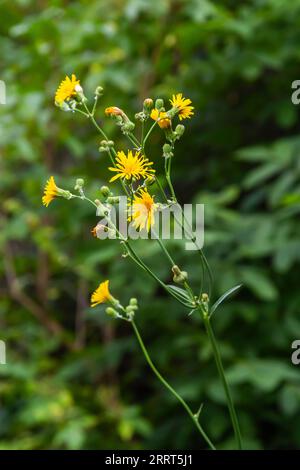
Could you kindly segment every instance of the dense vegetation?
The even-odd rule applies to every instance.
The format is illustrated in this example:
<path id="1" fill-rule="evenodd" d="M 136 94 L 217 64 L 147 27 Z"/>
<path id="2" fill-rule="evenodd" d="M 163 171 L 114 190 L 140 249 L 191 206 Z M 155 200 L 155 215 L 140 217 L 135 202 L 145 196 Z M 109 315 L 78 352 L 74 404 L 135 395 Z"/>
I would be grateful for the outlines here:
<path id="1" fill-rule="evenodd" d="M 244 288 L 215 314 L 214 323 L 237 406 L 246 448 L 300 448 L 300 374 L 290 360 L 292 340 L 300 337 L 299 305 L 300 209 L 299 108 L 291 103 L 291 81 L 300 78 L 300 1 L 274 0 L 233 1 L 105 0 L 62 1 L 2 0 L 0 4 L 0 78 L 7 83 L 7 104 L 0 107 L 1 191 L 0 214 L 0 295 L 0 338 L 7 342 L 7 366 L 0 365 L 0 448 L 26 449 L 53 448 L 81 449 L 92 448 L 199 448 L 203 445 L 189 420 L 148 369 L 129 328 L 108 318 L 104 313 L 89 308 L 89 294 L 104 277 L 109 278 L 118 297 L 138 296 L 141 307 L 137 320 L 156 363 L 195 410 L 203 402 L 202 421 L 213 440 L 225 449 L 234 443 L 222 390 L 200 318 L 188 316 L 127 259 L 123 259 L 116 242 L 95 240 L 89 233 L 96 220 L 89 207 L 77 201 L 56 201 L 46 210 L 41 204 L 42 188 L 49 174 L 54 174 L 61 187 L 70 187 L 79 175 L 89 182 L 89 196 L 95 198 L 107 177 L 107 159 L 97 149 L 100 140 L 84 118 L 61 112 L 53 104 L 54 91 L 65 74 L 76 73 L 90 97 L 98 84 L 106 89 L 97 114 L 121 149 L 128 145 L 110 120 L 104 118 L 103 109 L 113 104 L 138 113 L 145 97 L 160 96 L 167 99 L 176 91 L 192 98 L 196 112 L 179 144 L 173 163 L 175 183 L 182 202 L 205 202 L 206 229 L 205 251 L 215 273 L 215 297 L 241 281 Z M 167 244 L 190 274 L 191 283 L 199 277 L 198 259 L 179 249 L 175 241 Z M 167 281 L 170 275 L 161 260 L 157 244 L 150 242 L 144 255 Z M 158 130 L 152 138 L 151 152 L 158 169 L 162 165 L 158 145 L 162 134 Z"/>

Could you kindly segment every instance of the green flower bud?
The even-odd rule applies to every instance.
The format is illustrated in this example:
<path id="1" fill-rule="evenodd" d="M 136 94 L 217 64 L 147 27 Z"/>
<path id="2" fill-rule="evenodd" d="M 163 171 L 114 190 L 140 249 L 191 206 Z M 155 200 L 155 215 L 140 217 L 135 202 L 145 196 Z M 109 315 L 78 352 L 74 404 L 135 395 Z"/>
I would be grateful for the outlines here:
<path id="1" fill-rule="evenodd" d="M 82 190 L 83 187 L 85 182 L 84 183 L 84 179 L 80 178 L 79 177 L 76 181 L 76 183 L 74 189 L 77 190 Z"/>
<path id="2" fill-rule="evenodd" d="M 138 302 L 136 298 L 131 298 L 129 304 L 132 306 L 137 306 Z"/>
<path id="3" fill-rule="evenodd" d="M 175 132 L 177 135 L 179 139 L 183 134 L 185 130 L 185 126 L 181 124 L 178 124 L 175 129 Z"/>
<path id="4" fill-rule="evenodd" d="M 111 307 L 107 307 L 105 311 L 107 315 L 111 316 L 115 318 L 118 317 L 118 312 L 114 309 Z"/>
<path id="5" fill-rule="evenodd" d="M 95 96 L 98 97 L 102 96 L 103 95 L 103 91 L 104 91 L 103 87 L 99 86 L 98 86 L 95 91 Z"/>
<path id="6" fill-rule="evenodd" d="M 186 271 L 181 271 L 179 267 L 176 265 L 175 265 L 172 267 L 172 271 L 174 275 L 173 277 L 173 281 L 176 283 L 181 284 L 185 282 L 188 278 L 188 275 Z"/>
<path id="7" fill-rule="evenodd" d="M 127 134 L 133 131 L 135 127 L 135 124 L 132 122 L 128 120 L 129 121 L 124 122 L 124 124 L 122 124 L 121 129 L 124 134 Z"/>
<path id="8" fill-rule="evenodd" d="M 164 106 L 164 101 L 161 99 L 157 99 L 155 102 L 155 108 L 159 110 L 161 110 Z"/>
<path id="9" fill-rule="evenodd" d="M 118 196 L 109 196 L 107 199 L 107 203 L 114 205 L 114 204 L 118 204 L 120 199 L 119 198 Z"/>
<path id="10" fill-rule="evenodd" d="M 201 297 L 201 302 L 207 303 L 209 301 L 209 297 L 207 293 L 203 293 Z"/>
<path id="11" fill-rule="evenodd" d="M 78 84 L 75 86 L 76 98 L 77 99 L 81 102 L 85 102 L 87 99 L 84 94 L 83 92 L 83 88 Z"/>
<path id="12" fill-rule="evenodd" d="M 114 146 L 114 141 L 110 140 L 108 141 L 107 142 L 108 147 L 110 147 L 110 148 Z"/>
<path id="13" fill-rule="evenodd" d="M 163 145 L 163 157 L 168 158 L 172 157 L 173 155 L 172 148 L 170 144 L 167 143 Z"/>
<path id="14" fill-rule="evenodd" d="M 111 193 L 108 187 L 106 186 L 102 186 L 100 189 L 100 191 L 103 196 L 103 197 L 107 198 Z"/>

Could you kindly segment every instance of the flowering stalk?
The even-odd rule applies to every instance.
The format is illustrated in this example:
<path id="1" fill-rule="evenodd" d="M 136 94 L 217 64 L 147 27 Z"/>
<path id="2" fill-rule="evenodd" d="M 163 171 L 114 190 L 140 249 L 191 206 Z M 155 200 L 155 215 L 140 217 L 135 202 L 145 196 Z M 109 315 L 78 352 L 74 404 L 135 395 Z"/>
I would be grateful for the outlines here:
<path id="1" fill-rule="evenodd" d="M 106 134 L 96 121 L 95 116 L 98 99 L 102 94 L 102 87 L 97 87 L 93 106 L 90 112 L 79 80 L 73 74 L 71 79 L 67 76 L 56 91 L 55 102 L 64 111 L 78 112 L 90 120 L 103 138 L 99 150 L 107 152 L 113 166 L 108 169 L 115 174 L 110 181 L 119 180 L 130 202 L 129 219 L 138 230 L 146 229 L 149 233 L 151 228 L 159 245 L 171 265 L 174 282 L 182 287 L 167 285 L 160 279 L 135 251 L 128 239 L 121 234 L 111 220 L 107 207 L 98 200 L 93 201 L 85 196 L 82 179 L 77 180 L 75 189 L 79 191 L 79 195 L 75 195 L 58 187 L 52 176 L 48 181 L 44 191 L 43 202 L 47 207 L 55 197 L 63 197 L 69 199 L 76 197 L 87 201 L 97 208 L 97 216 L 101 215 L 107 222 L 107 230 L 115 233 L 125 249 L 125 256 L 129 256 L 138 266 L 146 272 L 178 302 L 191 310 L 190 314 L 196 311 L 201 312 L 205 329 L 211 345 L 218 371 L 225 393 L 238 448 L 241 449 L 241 435 L 236 413 L 225 374 L 217 342 L 210 321 L 212 313 L 225 298 L 240 286 L 236 286 L 221 297 L 213 306 L 209 307 L 213 278 L 208 262 L 201 248 L 197 248 L 201 261 L 201 277 L 200 294 L 196 297 L 188 281 L 188 274 L 180 269 L 162 241 L 153 229 L 155 212 L 158 206 L 146 187 L 155 181 L 168 205 L 178 203 L 171 176 L 171 167 L 175 142 L 180 139 L 184 132 L 184 126 L 179 123 L 173 131 L 173 122 L 176 117 L 181 121 L 189 118 L 194 114 L 190 99 L 186 99 L 181 94 L 173 95 L 170 101 L 172 107 L 166 111 L 163 100 L 157 98 L 154 108 L 152 99 L 148 98 L 143 102 L 143 110 L 134 116 L 142 122 L 141 142 L 132 134 L 135 126 L 123 110 L 115 106 L 107 107 L 104 113 L 113 119 L 134 147 L 126 153 L 115 150 L 114 142 L 107 139 Z M 215 448 L 199 424 L 199 412 L 194 415 L 182 397 L 172 388 L 155 367 L 144 344 L 134 320 L 134 312 L 137 308 L 136 299 L 131 299 L 130 303 L 125 309 L 110 293 L 108 287 L 109 281 L 104 281 L 92 295 L 92 307 L 107 301 L 111 306 L 105 310 L 109 315 L 131 322 L 137 339 L 149 365 L 158 378 L 183 406 L 212 450 Z M 145 146 L 156 125 L 163 131 L 167 142 L 163 145 L 163 157 L 165 161 L 165 177 L 172 199 L 169 200 L 158 178 L 154 176 L 155 171 L 145 153 Z M 118 200 L 107 187 L 102 187 L 102 194 L 108 204 Z M 183 220 L 190 233 L 191 242 L 197 243 L 190 225 L 183 212 Z M 208 295 L 203 292 L 203 287 L 207 271 L 209 284 Z M 154 121 L 145 135 L 144 123 L 149 118 Z M 98 237 L 97 230 L 105 230 L 100 222 L 91 232 Z M 182 224 L 175 213 L 175 220 Z"/>

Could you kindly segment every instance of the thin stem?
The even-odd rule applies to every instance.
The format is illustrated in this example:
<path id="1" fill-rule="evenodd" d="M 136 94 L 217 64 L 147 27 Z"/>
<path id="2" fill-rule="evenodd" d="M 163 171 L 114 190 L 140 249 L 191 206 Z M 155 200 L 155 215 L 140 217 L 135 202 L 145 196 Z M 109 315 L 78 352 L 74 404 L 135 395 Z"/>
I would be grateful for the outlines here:
<path id="1" fill-rule="evenodd" d="M 174 260 L 173 259 L 162 241 L 159 237 L 157 233 L 155 232 L 153 228 L 151 230 L 162 250 L 163 251 L 167 258 L 170 262 L 171 266 L 174 266 L 176 264 Z"/>
<path id="2" fill-rule="evenodd" d="M 214 355 L 215 360 L 219 375 L 226 395 L 228 408 L 232 423 L 237 444 L 239 450 L 243 449 L 242 448 L 242 441 L 240 429 L 238 420 L 233 401 L 227 380 L 225 374 L 220 353 L 217 342 L 210 321 L 208 314 L 204 313 L 203 316 L 204 323 L 208 337 L 210 341 Z"/>
<path id="3" fill-rule="evenodd" d="M 166 158 L 165 156 L 165 176 L 174 202 L 177 202 L 176 194 L 175 193 L 171 179 L 170 173 L 171 171 L 171 158 L 173 157 Z"/>
<path id="4" fill-rule="evenodd" d="M 150 128 L 145 137 L 142 144 L 142 149 L 144 149 L 146 143 L 149 137 L 153 130 L 156 125 L 156 121 L 155 121 Z"/>
<path id="5" fill-rule="evenodd" d="M 213 444 L 203 429 L 199 422 L 197 418 L 192 411 L 185 401 L 162 376 L 153 363 L 151 358 L 142 339 L 138 329 L 133 319 L 131 323 L 136 336 L 143 353 L 148 364 L 156 376 L 160 381 L 172 394 L 180 402 L 187 412 L 191 418 L 194 424 L 206 442 L 212 450 L 217 450 Z"/>

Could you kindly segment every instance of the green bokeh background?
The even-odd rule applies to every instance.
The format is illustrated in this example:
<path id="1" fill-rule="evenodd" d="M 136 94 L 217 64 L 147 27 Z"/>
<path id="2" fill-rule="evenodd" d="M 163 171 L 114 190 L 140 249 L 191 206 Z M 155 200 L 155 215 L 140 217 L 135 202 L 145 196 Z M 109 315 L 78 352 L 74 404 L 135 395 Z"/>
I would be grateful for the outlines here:
<path id="1" fill-rule="evenodd" d="M 42 187 L 51 173 L 61 187 L 72 188 L 76 177 L 85 177 L 89 197 L 99 197 L 99 187 L 107 181 L 107 156 L 98 152 L 99 138 L 84 117 L 61 112 L 53 105 L 54 91 L 65 74 L 76 73 L 91 99 L 97 84 L 106 88 L 96 116 L 120 148 L 126 149 L 129 144 L 102 112 L 106 106 L 117 105 L 133 116 L 146 96 L 168 99 L 173 92 L 181 92 L 192 99 L 196 112 L 178 146 L 173 162 L 175 184 L 181 203 L 205 203 L 205 251 L 215 274 L 215 298 L 233 285 L 243 283 L 242 291 L 216 312 L 214 323 L 240 419 L 245 447 L 254 449 L 300 448 L 300 373 L 290 360 L 292 341 L 300 337 L 299 305 L 300 209 L 299 108 L 291 103 L 291 82 L 300 78 L 300 0 L 209 1 L 133 0 L 44 1 L 0 1 L 0 78 L 7 83 L 7 104 L 0 107 L 0 250 L 0 337 L 7 344 L 7 365 L 0 365 L 0 449 L 197 449 L 205 447 L 184 411 L 151 374 L 128 325 L 106 318 L 103 308 L 89 309 L 89 293 L 105 278 L 110 278 L 113 293 L 125 303 L 131 295 L 138 297 L 141 306 L 137 320 L 155 363 L 195 410 L 203 403 L 202 424 L 219 448 L 232 448 L 234 443 L 224 397 L 201 320 L 183 310 L 129 260 L 122 258 L 118 242 L 94 240 L 89 233 L 96 220 L 89 206 L 78 201 L 55 200 L 47 210 L 41 204 Z M 192 286 L 198 286 L 200 271 L 197 256 L 179 249 L 176 241 L 167 243 L 170 250 L 189 273 Z M 137 247 L 167 283 L 172 278 L 154 241 Z M 156 130 L 148 147 L 159 171 L 161 164 L 162 133 Z"/>

